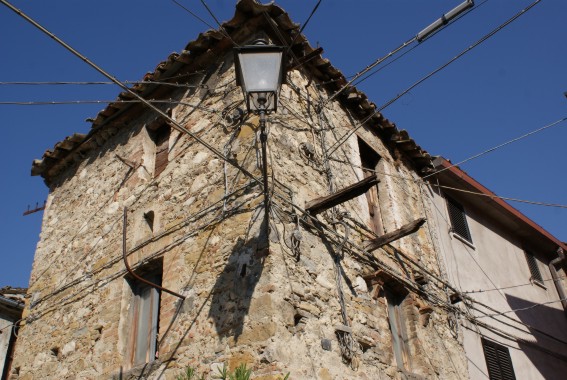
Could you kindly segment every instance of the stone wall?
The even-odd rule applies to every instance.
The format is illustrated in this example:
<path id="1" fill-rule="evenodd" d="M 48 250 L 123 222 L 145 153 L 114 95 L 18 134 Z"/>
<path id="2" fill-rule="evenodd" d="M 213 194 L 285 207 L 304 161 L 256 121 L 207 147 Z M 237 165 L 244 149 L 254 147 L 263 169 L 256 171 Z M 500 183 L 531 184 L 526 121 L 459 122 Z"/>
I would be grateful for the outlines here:
<path id="1" fill-rule="evenodd" d="M 28 321 L 20 333 L 12 379 L 173 378 L 189 365 L 211 376 L 224 362 L 231 368 L 247 362 L 257 379 L 275 379 L 289 372 L 292 379 L 461 378 L 467 367 L 462 348 L 447 324 L 447 314 L 432 301 L 446 297 L 434 281 L 421 281 L 416 264 L 438 274 L 435 251 L 426 228 L 374 252 L 370 257 L 359 249 L 361 241 L 371 238 L 367 201 L 364 194 L 314 218 L 303 213 L 306 202 L 363 179 L 357 136 L 353 135 L 328 159 L 321 153 L 357 124 L 341 105 L 333 101 L 319 114 L 315 111 L 319 100 L 326 97 L 305 74 L 295 70 L 282 90 L 280 109 L 269 117 L 270 233 L 265 232 L 262 186 L 188 137 L 172 130 L 169 138 L 167 167 L 154 179 L 155 146 L 150 132 L 163 123 L 148 112 L 133 118 L 111 139 L 86 157 L 77 169 L 62 175 L 49 194 L 29 288 L 31 299 L 25 312 Z M 179 105 L 170 109 L 172 117 L 257 177 L 261 178 L 257 116 L 239 119 L 240 89 L 235 86 L 231 59 L 228 55 L 208 78 L 195 78 L 195 84 L 204 79 L 206 87 L 179 92 L 175 98 L 198 107 Z M 159 259 L 162 270 L 162 286 L 184 295 L 185 301 L 161 291 L 157 356 L 149 365 L 132 368 L 130 363 L 132 291 L 122 259 L 123 209 L 127 208 L 126 244 L 129 264 L 138 269 Z M 386 233 L 427 214 L 412 165 L 372 130 L 361 128 L 357 134 L 380 156 L 378 196 Z M 400 288 L 405 296 L 401 306 L 409 363 L 403 372 L 394 359 L 385 292 Z"/>

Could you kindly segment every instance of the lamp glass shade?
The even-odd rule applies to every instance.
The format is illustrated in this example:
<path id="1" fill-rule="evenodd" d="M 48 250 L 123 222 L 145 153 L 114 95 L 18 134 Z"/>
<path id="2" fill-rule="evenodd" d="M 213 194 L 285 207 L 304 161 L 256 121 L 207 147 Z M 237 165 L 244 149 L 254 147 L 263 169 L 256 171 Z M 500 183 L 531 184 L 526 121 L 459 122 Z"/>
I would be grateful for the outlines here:
<path id="1" fill-rule="evenodd" d="M 240 53 L 240 60 L 244 90 L 247 92 L 276 92 L 279 86 L 280 72 L 282 57 L 282 52 L 269 52 L 267 53 L 261 52 L 249 53 Z"/>

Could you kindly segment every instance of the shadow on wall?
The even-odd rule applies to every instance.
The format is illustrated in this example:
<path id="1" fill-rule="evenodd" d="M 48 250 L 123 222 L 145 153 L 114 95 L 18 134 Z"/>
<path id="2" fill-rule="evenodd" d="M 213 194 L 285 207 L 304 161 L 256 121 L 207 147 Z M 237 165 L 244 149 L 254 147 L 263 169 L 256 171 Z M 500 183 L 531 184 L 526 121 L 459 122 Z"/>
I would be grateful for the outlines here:
<path id="1" fill-rule="evenodd" d="M 546 305 L 542 305 L 520 298 L 506 294 L 507 301 L 511 309 L 516 310 L 515 315 L 522 322 L 530 326 L 530 332 L 536 340 L 535 344 L 523 343 L 519 343 L 520 348 L 545 379 L 555 379 L 562 378 L 567 371 L 567 320 L 563 311 Z M 516 370 L 516 376 L 520 375 Z M 537 348 L 542 346 L 544 349 Z M 544 352 L 545 349 L 550 352 Z"/>
<path id="2" fill-rule="evenodd" d="M 251 219 L 247 234 L 243 238 L 239 238 L 233 248 L 223 270 L 218 276 L 212 290 L 212 300 L 209 315 L 212 319 L 219 339 L 233 337 L 236 343 L 244 329 L 244 319 L 248 313 L 253 293 L 259 281 L 264 268 L 264 260 L 268 253 L 268 245 L 266 233 L 266 228 L 263 216 L 263 209 L 259 209 Z"/>

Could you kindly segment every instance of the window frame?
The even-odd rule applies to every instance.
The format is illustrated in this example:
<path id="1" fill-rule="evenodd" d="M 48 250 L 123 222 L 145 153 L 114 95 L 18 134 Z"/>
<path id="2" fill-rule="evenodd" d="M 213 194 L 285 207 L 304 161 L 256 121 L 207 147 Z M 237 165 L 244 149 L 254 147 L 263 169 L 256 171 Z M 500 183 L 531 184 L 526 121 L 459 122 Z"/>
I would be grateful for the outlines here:
<path id="1" fill-rule="evenodd" d="M 406 318 L 403 308 L 407 295 L 396 291 L 386 286 L 384 289 L 388 313 L 388 319 L 389 327 L 392 338 L 392 348 L 398 369 L 399 368 L 406 371 L 411 371 L 411 360 L 409 339 L 408 332 L 405 320 Z"/>
<path id="2" fill-rule="evenodd" d="M 482 337 L 481 342 L 485 359 L 489 379 L 512 380 L 516 380 L 515 373 L 510 353 L 508 348 L 495 342 Z"/>
<path id="3" fill-rule="evenodd" d="M 160 317 L 161 297 L 161 291 L 132 277 L 125 278 L 130 288 L 130 309 L 128 318 L 129 324 L 127 355 L 127 363 L 130 368 L 146 364 L 157 359 L 158 351 L 158 338 Z M 161 286 L 162 280 L 162 267 L 161 263 L 150 263 L 139 270 L 139 276 L 153 283 Z"/>
<path id="4" fill-rule="evenodd" d="M 370 219 L 370 226 L 372 230 L 378 236 L 384 235 L 385 231 L 383 223 L 378 190 L 378 185 L 374 185 L 365 193 Z M 372 175 L 376 172 L 379 161 L 381 160 L 381 156 L 361 138 L 357 136 L 359 155 L 364 178 L 366 178 Z"/>
<path id="5" fill-rule="evenodd" d="M 536 256 L 532 252 L 528 250 L 524 250 L 524 256 L 525 254 L 526 261 L 530 274 L 530 281 L 538 284 L 543 286 L 544 284 L 543 276 L 540 269 L 539 262 Z"/>
<path id="6" fill-rule="evenodd" d="M 472 236 L 468 222 L 467 218 L 467 214 L 463 205 L 462 204 L 446 194 L 445 195 L 445 199 L 451 227 L 450 231 L 454 234 L 463 239 L 468 243 L 473 244 Z"/>
<path id="7" fill-rule="evenodd" d="M 157 126 L 151 125 L 147 127 L 148 134 L 154 146 L 154 155 L 153 178 L 157 178 L 166 168 L 169 162 L 169 142 L 171 135 L 171 127 L 166 123 L 162 123 Z"/>

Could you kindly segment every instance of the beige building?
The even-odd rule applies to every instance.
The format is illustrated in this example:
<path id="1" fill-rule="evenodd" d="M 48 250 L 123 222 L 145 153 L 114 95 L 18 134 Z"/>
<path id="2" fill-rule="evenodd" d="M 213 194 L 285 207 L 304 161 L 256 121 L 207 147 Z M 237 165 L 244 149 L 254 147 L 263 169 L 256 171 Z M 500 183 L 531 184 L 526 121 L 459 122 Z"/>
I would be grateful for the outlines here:
<path id="1" fill-rule="evenodd" d="M 435 214 L 428 224 L 438 232 L 438 250 L 441 254 L 448 279 L 455 293 L 454 301 L 469 317 L 461 319 L 464 345 L 471 379 L 560 379 L 567 371 L 567 301 L 565 293 L 565 275 L 567 246 L 459 169 L 443 158 L 438 158 L 434 161 L 437 173 L 432 179 L 428 193 Z"/>
<path id="2" fill-rule="evenodd" d="M 364 94 L 350 86 L 334 96 L 348 82 L 342 73 L 309 44 L 283 8 L 244 0 L 237 3 L 235 16 L 219 30 L 205 32 L 189 43 L 180 54 L 173 53 L 149 75 L 132 89 L 167 115 L 161 116 L 126 92 L 97 115 L 88 134 L 71 135 L 33 163 L 32 174 L 42 176 L 50 190 L 29 285 L 29 297 L 15 354 L 11 379 L 173 379 L 189 366 L 211 379 L 224 364 L 231 370 L 245 362 L 256 379 L 277 379 L 290 372 L 290 379 L 467 379 L 472 364 L 483 369 L 477 349 L 471 365 L 469 324 L 478 319 L 454 298 L 467 288 L 455 282 L 456 270 L 444 245 L 448 238 L 438 217 L 440 199 L 421 177 L 434 169 L 431 156 L 380 114 Z M 289 47 L 287 81 L 282 88 L 277 112 L 268 114 L 267 165 L 263 168 L 258 116 L 247 112 L 241 90 L 236 84 L 232 47 L 251 43 L 261 33 L 276 45 Z M 267 173 L 269 214 L 265 215 L 264 177 Z"/>

